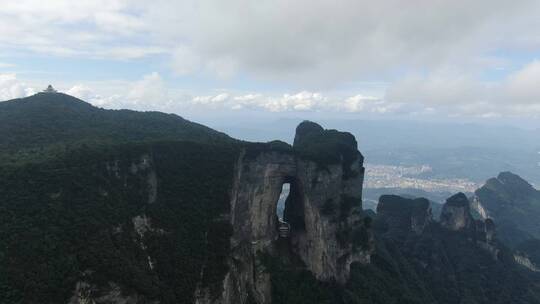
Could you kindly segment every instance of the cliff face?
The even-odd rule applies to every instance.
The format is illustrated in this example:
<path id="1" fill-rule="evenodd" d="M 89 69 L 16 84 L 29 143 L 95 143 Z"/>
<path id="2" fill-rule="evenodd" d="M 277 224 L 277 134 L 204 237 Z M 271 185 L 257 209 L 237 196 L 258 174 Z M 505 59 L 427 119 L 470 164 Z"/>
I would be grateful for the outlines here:
<path id="1" fill-rule="evenodd" d="M 446 203 L 443 206 L 440 218 L 441 225 L 445 228 L 451 230 L 455 231 L 465 229 L 470 227 L 474 220 L 473 219 L 470 212 L 470 205 L 469 201 L 463 193 L 459 193 L 447 199 Z"/>
<path id="2" fill-rule="evenodd" d="M 10 218 L 2 217 L 0 230 L 11 237 L 1 237 L 0 247 L 11 249 L 5 254 L 0 251 L 0 261 L 8 267 L 5 273 L 0 271 L 0 293 L 7 289 L 12 300 L 23 298 L 25 302 L 58 303 L 248 303 L 272 303 L 272 277 L 264 256 L 282 257 L 295 261 L 294 268 L 306 271 L 315 282 L 347 282 L 352 263 L 369 263 L 373 239 L 363 220 L 361 196 L 364 174 L 363 159 L 351 134 L 325 129 L 308 121 L 299 126 L 294 146 L 276 142 L 261 144 L 218 141 L 206 144 L 186 141 L 94 146 L 82 145 L 34 164 L 6 165 L 0 171 L 0 180 L 5 187 L 0 188 L 0 206 Z M 279 238 L 276 212 L 278 200 L 284 182 L 290 184 L 291 192 L 285 204 L 284 219 L 291 226 L 288 238 Z M 21 269 L 41 269 L 44 260 L 48 268 L 27 277 Z M 33 292 L 24 292 L 30 285 Z M 19 229 L 23 222 L 26 230 Z"/>
<path id="3" fill-rule="evenodd" d="M 5 127 L 0 142 L 14 153 L 0 156 L 0 292 L 2 303 L 126 303 L 494 303 L 538 303 L 540 293 L 532 265 L 539 265 L 540 245 L 532 243 L 522 248 L 525 255 L 492 251 L 496 246 L 493 221 L 470 221 L 463 206 L 454 206 L 451 199 L 446 209 L 446 228 L 433 221 L 426 199 L 408 200 L 397 197 L 383 198 L 373 222 L 361 213 L 362 201 L 363 159 L 352 134 L 325 129 L 307 121 L 298 126 L 293 146 L 278 142 L 257 144 L 235 141 L 220 133 L 171 115 L 99 110 L 63 94 L 39 95 L 35 97 L 4 103 L 0 110 L 0 124 Z M 505 205 L 534 206 L 533 201 L 523 201 L 536 191 L 505 174 L 487 188 L 519 189 L 517 198 Z M 278 228 L 288 227 L 276 218 L 276 206 L 283 183 L 290 183 L 291 192 L 286 202 L 284 219 L 290 227 L 289 233 L 278 235 Z M 497 191 L 493 201 L 481 196 L 482 205 L 491 211 L 491 202 L 500 202 L 514 192 Z M 495 252 L 498 259 L 490 259 L 485 249 Z M 516 262 L 529 268 L 516 268 Z M 494 213 L 497 220 L 504 213 Z"/>
<path id="4" fill-rule="evenodd" d="M 344 284 L 349 275 L 351 262 L 368 263 L 371 251 L 369 235 L 361 241 L 353 242 L 354 236 L 366 232 L 362 219 L 361 191 L 364 175 L 363 158 L 357 150 L 355 141 L 335 141 L 336 137 L 349 137 L 345 133 L 329 132 L 312 123 L 305 122 L 298 127 L 294 148 L 283 146 L 279 149 L 265 146 L 261 149 L 254 147 L 248 148 L 241 155 L 237 163 L 232 194 L 230 219 L 233 229 L 231 240 L 231 257 L 229 261 L 230 270 L 224 282 L 224 291 L 218 303 L 246 303 L 249 295 L 256 303 L 271 303 L 271 281 L 270 274 L 261 263 L 260 254 L 278 255 L 283 253 L 278 248 L 278 242 L 284 243 L 288 252 L 297 257 L 316 278 L 323 281 L 335 280 Z M 290 194 L 285 204 L 284 220 L 290 224 L 290 239 L 280 240 L 278 234 L 276 207 L 283 183 L 290 183 Z M 312 157 L 321 154 L 309 154 L 304 143 L 305 137 L 318 137 L 318 145 L 315 149 L 324 149 L 326 159 Z M 199 303 L 212 302 L 207 297 L 203 296 L 198 299 Z M 310 153 L 317 153 L 313 149 Z"/>
<path id="5" fill-rule="evenodd" d="M 492 219 L 488 218 L 475 220 L 471 213 L 471 203 L 464 193 L 458 193 L 447 199 L 446 202 L 443 206 L 440 221 L 441 227 L 448 230 L 464 232 L 470 239 L 475 241 L 479 246 L 489 251 L 496 259 L 498 250 L 494 245 L 495 229 L 495 225 Z"/>
<path id="6" fill-rule="evenodd" d="M 432 221 L 428 202 L 422 199 L 409 199 L 391 195 L 384 195 L 380 197 L 375 220 L 373 224 L 376 242 L 376 249 L 371 258 L 370 264 L 353 267 L 349 284 L 359 299 L 377 299 L 376 303 L 534 303 L 539 303 L 534 293 L 537 276 L 532 258 L 519 255 L 498 244 L 494 238 L 495 224 L 491 219 L 481 220 L 474 220 L 470 212 L 469 201 L 462 193 L 449 198 L 443 208 L 441 222 Z M 352 303 L 365 303 L 361 300 Z"/>
<path id="7" fill-rule="evenodd" d="M 401 235 L 411 233 L 420 234 L 424 231 L 425 227 L 432 222 L 432 216 L 429 201 L 423 198 L 415 199 L 408 199 L 393 195 L 384 195 L 379 198 L 379 203 L 377 207 L 377 211 L 380 221 L 384 222 L 388 233 L 394 235 Z"/>

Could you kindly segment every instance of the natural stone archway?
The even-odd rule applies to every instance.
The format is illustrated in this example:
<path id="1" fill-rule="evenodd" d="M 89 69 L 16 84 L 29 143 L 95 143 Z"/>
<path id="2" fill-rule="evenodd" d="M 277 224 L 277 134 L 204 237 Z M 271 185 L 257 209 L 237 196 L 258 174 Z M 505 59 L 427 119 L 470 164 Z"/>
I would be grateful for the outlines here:
<path id="1" fill-rule="evenodd" d="M 290 183 L 286 182 L 282 185 L 282 189 L 279 198 L 276 211 L 278 215 L 279 219 L 283 219 L 285 204 L 285 203 L 288 198 L 290 190 Z"/>
<path id="2" fill-rule="evenodd" d="M 246 303 L 249 297 L 257 303 L 271 303 L 271 292 L 270 275 L 257 257 L 262 253 L 275 254 L 278 236 L 276 208 L 283 183 L 290 183 L 290 192 L 285 206 L 284 219 L 291 225 L 290 236 L 290 249 L 319 280 L 334 280 L 343 283 L 348 279 L 351 262 L 369 263 L 371 244 L 354 244 L 353 237 L 362 228 L 362 209 L 361 198 L 364 173 L 363 158 L 352 135 L 332 130 L 324 130 L 316 124 L 305 122 L 298 127 L 294 146 L 272 143 L 247 146 L 237 162 L 231 201 L 230 219 L 232 226 L 230 270 L 224 281 L 224 291 L 221 299 L 214 301 L 203 301 L 199 299 L 198 303 Z"/>
<path id="3" fill-rule="evenodd" d="M 285 202 L 283 220 L 289 224 L 291 228 L 291 232 L 295 231 L 297 232 L 305 230 L 304 207 L 303 209 L 304 197 L 302 192 L 302 188 L 296 177 L 290 177 L 290 176 L 286 178 L 286 181 L 289 185 L 289 192 L 287 198 Z"/>

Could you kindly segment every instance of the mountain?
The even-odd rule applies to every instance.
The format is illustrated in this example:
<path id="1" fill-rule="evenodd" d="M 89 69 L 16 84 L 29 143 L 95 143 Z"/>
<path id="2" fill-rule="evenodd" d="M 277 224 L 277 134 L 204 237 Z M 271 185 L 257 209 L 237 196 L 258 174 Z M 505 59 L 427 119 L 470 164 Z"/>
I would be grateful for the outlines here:
<path id="1" fill-rule="evenodd" d="M 473 199 L 473 208 L 484 218 L 491 218 L 495 220 L 500 231 L 499 238 L 504 242 L 510 246 L 515 246 L 521 242 L 531 238 L 535 238 L 540 239 L 540 223 L 537 218 L 540 218 L 540 191 L 536 190 L 533 186 L 519 176 L 510 172 L 502 172 L 495 178 L 489 179 L 482 187 L 475 191 Z"/>
<path id="2" fill-rule="evenodd" d="M 185 140 L 201 142 L 230 141 L 233 140 L 223 133 L 211 129 L 202 125 L 188 121 L 176 115 L 156 112 L 139 112 L 127 110 L 108 110 L 97 108 L 77 98 L 61 93 L 39 93 L 30 97 L 0 102 L 0 151 L 18 151 L 22 149 L 43 149 L 51 145 L 85 143 L 106 143 L 137 142 L 161 140 Z"/>
<path id="3" fill-rule="evenodd" d="M 433 221 L 429 207 L 429 202 L 424 199 L 408 199 L 393 195 L 381 196 L 377 209 L 377 214 L 373 224 L 376 243 L 376 248 L 370 264 L 356 268 L 351 275 L 351 284 L 358 303 L 536 303 L 540 301 L 537 283 L 539 278 L 537 274 L 516 264 L 511 251 L 498 243 L 494 232 L 499 230 L 491 220 L 474 220 L 469 210 L 469 202 L 465 194 L 459 193 L 447 199 L 442 209 L 441 222 Z"/>
<path id="4" fill-rule="evenodd" d="M 302 122 L 297 126 L 293 145 L 278 141 L 255 143 L 234 140 L 224 134 L 175 116 L 152 112 L 114 111 L 99 109 L 72 97 L 57 93 L 44 93 L 0 104 L 4 157 L 0 166 L 0 303 L 127 303 L 231 303 L 540 303 L 539 277 L 528 259 L 499 243 L 494 232 L 497 220 L 473 220 L 464 194 L 451 197 L 441 209 L 441 223 L 433 220 L 428 199 L 381 196 L 376 213 L 362 211 L 362 191 L 364 176 L 364 159 L 352 134 L 324 128 L 314 122 Z M 282 223 L 277 218 L 277 205 L 282 188 L 287 182 L 290 186 Z"/>

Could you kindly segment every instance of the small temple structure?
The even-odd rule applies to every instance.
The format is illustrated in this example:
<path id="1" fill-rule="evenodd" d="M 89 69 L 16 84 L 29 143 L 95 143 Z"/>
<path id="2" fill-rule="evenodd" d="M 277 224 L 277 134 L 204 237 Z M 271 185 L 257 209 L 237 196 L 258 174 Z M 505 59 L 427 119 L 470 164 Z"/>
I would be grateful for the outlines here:
<path id="1" fill-rule="evenodd" d="M 57 89 L 56 91 L 52 86 L 53 85 L 48 85 L 48 86 L 44 91 L 43 89 L 43 93 L 57 93 Z"/>
<path id="2" fill-rule="evenodd" d="M 290 224 L 280 219 L 278 225 L 278 234 L 280 238 L 288 238 L 290 235 Z"/>

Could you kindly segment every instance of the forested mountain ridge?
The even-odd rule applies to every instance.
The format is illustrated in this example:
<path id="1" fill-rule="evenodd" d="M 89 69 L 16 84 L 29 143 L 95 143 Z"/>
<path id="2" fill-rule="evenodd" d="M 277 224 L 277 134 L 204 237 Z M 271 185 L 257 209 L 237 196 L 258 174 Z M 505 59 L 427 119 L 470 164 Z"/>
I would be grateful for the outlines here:
<path id="1" fill-rule="evenodd" d="M 0 151 L 14 151 L 33 148 L 38 149 L 52 145 L 65 144 L 74 144 L 79 142 L 96 143 L 108 143 L 137 142 L 161 140 L 185 140 L 201 142 L 218 142 L 233 141 L 230 137 L 225 134 L 199 124 L 184 119 L 176 115 L 157 112 L 140 112 L 128 110 L 107 110 L 96 107 L 72 96 L 61 93 L 39 93 L 30 97 L 0 102 Z"/>

